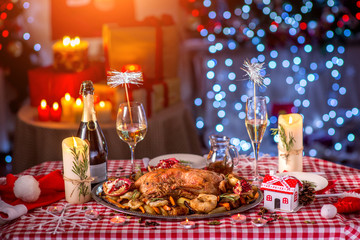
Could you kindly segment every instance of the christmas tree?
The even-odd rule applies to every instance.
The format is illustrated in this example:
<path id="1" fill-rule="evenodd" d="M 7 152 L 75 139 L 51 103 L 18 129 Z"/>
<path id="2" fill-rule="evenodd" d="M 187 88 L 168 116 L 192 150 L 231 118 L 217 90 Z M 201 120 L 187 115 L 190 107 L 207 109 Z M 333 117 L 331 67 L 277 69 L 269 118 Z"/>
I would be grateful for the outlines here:
<path id="1" fill-rule="evenodd" d="M 23 102 L 28 96 L 28 89 L 27 70 L 35 66 L 34 65 L 31 60 L 32 56 L 35 56 L 36 51 L 29 45 L 27 41 L 30 37 L 30 34 L 24 31 L 24 26 L 22 16 L 23 11 L 29 7 L 29 3 L 25 2 L 24 3 L 14 0 L 5 0 L 0 3 L 0 67 L 2 70 L 7 83 L 16 91 L 16 98 L 10 102 L 10 108 L 13 113 L 16 113 L 21 106 Z"/>

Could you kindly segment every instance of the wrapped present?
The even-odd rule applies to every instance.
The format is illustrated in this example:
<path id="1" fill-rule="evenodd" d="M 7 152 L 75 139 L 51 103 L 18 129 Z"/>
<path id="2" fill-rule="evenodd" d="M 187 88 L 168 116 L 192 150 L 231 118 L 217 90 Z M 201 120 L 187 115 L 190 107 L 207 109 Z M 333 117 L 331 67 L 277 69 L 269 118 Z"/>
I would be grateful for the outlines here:
<path id="1" fill-rule="evenodd" d="M 36 68 L 28 71 L 29 82 L 30 98 L 32 106 L 38 106 L 43 98 L 50 104 L 54 102 L 60 102 L 61 98 L 66 94 L 64 93 L 70 93 L 71 96 L 75 97 L 79 96 L 79 92 L 80 86 L 83 81 L 91 79 L 94 82 L 98 82 L 106 78 L 105 77 L 104 68 L 102 64 L 98 63 L 93 63 L 87 68 L 82 71 L 78 72 L 69 73 L 56 71 L 52 66 Z"/>
<path id="2" fill-rule="evenodd" d="M 130 86 L 129 91 L 129 96 L 131 101 L 136 101 L 142 103 L 148 116 L 150 116 L 162 110 L 167 107 L 177 103 L 180 101 L 180 82 L 179 78 L 173 78 L 162 81 L 158 83 L 146 84 L 139 86 L 134 85 Z M 110 100 L 115 108 L 116 112 L 119 104 L 126 101 L 125 89 L 121 87 L 115 88 L 111 88 L 105 85 L 98 88 L 103 90 L 98 91 L 95 85 L 95 93 L 100 95 L 100 100 L 106 91 L 108 96 L 114 96 Z M 108 88 L 108 90 L 104 89 Z"/>
<path id="3" fill-rule="evenodd" d="M 148 18 L 134 26 L 122 27 L 112 24 L 107 24 L 103 26 L 103 41 L 104 45 L 107 70 L 112 69 L 120 70 L 125 64 L 137 64 L 142 67 L 144 76 L 151 82 L 159 82 L 163 79 L 176 77 L 178 73 L 178 47 L 179 41 L 176 27 L 171 18 L 164 16 L 162 19 Z"/>

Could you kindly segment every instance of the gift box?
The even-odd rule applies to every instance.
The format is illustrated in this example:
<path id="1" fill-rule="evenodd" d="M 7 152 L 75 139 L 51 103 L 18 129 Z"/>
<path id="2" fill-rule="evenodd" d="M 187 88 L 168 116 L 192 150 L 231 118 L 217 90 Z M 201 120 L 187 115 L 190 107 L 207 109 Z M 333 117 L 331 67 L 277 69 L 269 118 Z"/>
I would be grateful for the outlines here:
<path id="1" fill-rule="evenodd" d="M 119 70 L 126 64 L 137 64 L 142 67 L 144 76 L 151 82 L 159 82 L 163 79 L 172 78 L 178 76 L 178 47 L 179 41 L 176 27 L 171 17 L 163 16 L 161 19 L 149 18 L 132 26 L 121 26 L 114 24 L 107 24 L 103 26 L 103 39 L 106 62 L 106 70 L 114 69 Z"/>
<path id="2" fill-rule="evenodd" d="M 104 66 L 100 63 L 93 63 L 87 68 L 82 71 L 78 72 L 69 73 L 56 71 L 52 66 L 36 68 L 28 71 L 29 86 L 31 105 L 35 107 L 39 105 L 42 99 L 45 99 L 50 106 L 55 101 L 59 103 L 62 97 L 67 93 L 68 93 L 75 98 L 79 96 L 79 91 L 81 83 L 86 80 L 91 80 L 94 82 L 98 82 L 106 78 L 105 77 Z"/>
<path id="3" fill-rule="evenodd" d="M 180 78 L 170 78 L 172 79 L 167 79 L 158 83 L 146 83 L 143 85 L 135 86 L 137 85 L 129 85 L 129 95 L 130 101 L 134 101 L 141 102 L 143 105 L 148 117 L 162 110 L 167 107 L 177 103 L 180 101 Z M 101 101 L 105 100 L 111 102 L 113 106 L 113 112 L 115 115 L 119 104 L 127 101 L 124 87 L 111 88 L 104 83 L 97 83 L 99 84 L 94 84 L 95 94 L 98 95 Z"/>

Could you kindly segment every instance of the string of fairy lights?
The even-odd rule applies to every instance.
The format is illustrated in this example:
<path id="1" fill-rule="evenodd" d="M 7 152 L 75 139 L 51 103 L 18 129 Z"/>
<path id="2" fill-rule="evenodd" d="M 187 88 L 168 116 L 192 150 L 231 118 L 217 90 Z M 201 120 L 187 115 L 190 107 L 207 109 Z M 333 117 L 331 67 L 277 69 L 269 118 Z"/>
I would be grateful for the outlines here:
<path id="1" fill-rule="evenodd" d="M 335 152 L 344 150 L 344 146 L 350 144 L 356 140 L 354 132 L 348 132 L 345 138 L 335 137 L 339 128 L 359 115 L 359 109 L 355 106 L 343 106 L 340 99 L 350 92 L 343 84 L 343 77 L 344 57 L 346 50 L 344 42 L 354 36 L 354 31 L 359 31 L 360 9 L 360 1 L 354 1 L 352 11 L 344 11 L 344 6 L 340 6 L 340 1 L 324 0 L 283 1 L 259 0 L 229 1 L 187 0 L 192 7 L 191 13 L 193 18 L 198 19 L 197 30 L 202 38 L 206 39 L 210 45 L 208 49 L 210 58 L 206 60 L 206 79 L 212 83 L 204 96 L 199 97 L 194 100 L 194 105 L 199 109 L 195 124 L 200 131 L 223 133 L 232 132 L 235 124 L 229 124 L 230 115 L 235 111 L 239 119 L 245 119 L 245 103 L 248 96 L 245 92 L 239 99 L 240 88 L 245 86 L 246 92 L 251 93 L 252 84 L 242 83 L 233 81 L 242 78 L 244 74 L 239 70 L 243 63 L 236 61 L 240 58 L 234 56 L 235 50 L 247 48 L 253 49 L 256 54 L 251 58 L 251 62 L 264 62 L 266 67 L 263 73 L 265 77 L 264 84 L 271 87 L 273 73 L 277 71 L 287 72 L 282 79 L 277 79 L 293 89 L 290 100 L 293 105 L 291 112 L 300 112 L 304 118 L 304 136 L 309 136 L 317 132 L 321 132 L 334 139 L 331 147 Z M 330 85 L 327 95 L 327 107 L 325 111 L 317 114 L 311 109 L 312 103 L 308 96 L 310 88 L 320 84 Z M 231 141 L 242 152 L 251 152 L 251 146 L 249 141 L 232 136 Z M 209 122 L 204 113 L 206 102 L 212 103 L 212 112 L 216 113 L 217 118 L 215 125 Z M 318 153 L 315 148 L 309 147 L 304 154 L 316 157 Z M 278 117 L 269 115 L 269 125 L 276 126 Z M 231 100 L 232 93 L 236 94 L 238 100 Z M 267 103 L 271 106 L 272 100 L 267 97 Z M 266 96 L 267 88 L 260 88 Z M 322 56 L 318 58 L 314 57 L 321 52 Z M 274 142 L 278 141 L 278 136 L 274 136 Z M 227 81 L 220 81 L 223 77 Z M 223 55 L 228 55 L 224 60 Z"/>
<path id="2" fill-rule="evenodd" d="M 23 63 L 24 59 L 32 59 L 32 54 L 41 51 L 41 44 L 36 42 L 31 41 L 31 34 L 26 29 L 26 24 L 32 24 L 35 19 L 31 16 L 26 17 L 24 13 L 30 9 L 31 5 L 28 1 L 23 1 L 5 0 L 0 3 L 0 65 L 5 71 L 7 75 L 11 77 L 12 71 L 22 71 L 17 67 L 28 63 Z M 9 153 L 4 156 L 6 163 L 11 163 L 12 157 Z M 2 149 L 6 149 L 8 144 L 4 142 L 5 146 L 1 146 Z M 9 82 L 14 80 L 10 77 Z M 24 67 L 23 71 L 27 71 Z"/>

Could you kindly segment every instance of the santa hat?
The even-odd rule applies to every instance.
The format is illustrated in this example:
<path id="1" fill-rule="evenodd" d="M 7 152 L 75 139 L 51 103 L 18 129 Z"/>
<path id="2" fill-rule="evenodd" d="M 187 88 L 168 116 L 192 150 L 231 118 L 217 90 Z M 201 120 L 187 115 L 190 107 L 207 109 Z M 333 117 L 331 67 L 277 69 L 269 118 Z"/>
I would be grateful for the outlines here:
<path id="1" fill-rule="evenodd" d="M 4 178 L 2 179 L 4 183 L 1 185 L 0 183 L 0 224 L 17 218 L 26 213 L 30 210 L 38 207 L 45 206 L 60 200 L 65 197 L 64 186 L 64 182 L 63 177 L 60 170 L 56 170 L 46 175 L 33 176 L 38 181 L 41 192 L 40 196 L 36 201 L 32 202 L 25 202 L 15 196 L 14 191 L 14 185 L 18 177 L 11 174 L 9 174 Z"/>

